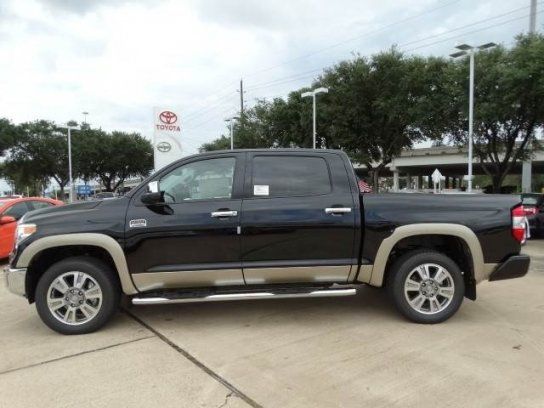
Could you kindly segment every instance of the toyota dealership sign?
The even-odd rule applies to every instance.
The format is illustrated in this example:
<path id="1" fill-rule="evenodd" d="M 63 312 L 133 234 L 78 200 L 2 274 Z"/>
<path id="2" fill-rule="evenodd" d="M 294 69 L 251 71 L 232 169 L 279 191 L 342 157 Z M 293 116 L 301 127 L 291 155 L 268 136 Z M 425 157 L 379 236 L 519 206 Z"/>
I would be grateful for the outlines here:
<path id="1" fill-rule="evenodd" d="M 181 138 L 181 124 L 179 114 L 176 110 L 169 108 L 156 108 L 154 110 L 154 137 L 153 141 L 154 147 L 154 159 L 155 171 L 182 157 Z"/>

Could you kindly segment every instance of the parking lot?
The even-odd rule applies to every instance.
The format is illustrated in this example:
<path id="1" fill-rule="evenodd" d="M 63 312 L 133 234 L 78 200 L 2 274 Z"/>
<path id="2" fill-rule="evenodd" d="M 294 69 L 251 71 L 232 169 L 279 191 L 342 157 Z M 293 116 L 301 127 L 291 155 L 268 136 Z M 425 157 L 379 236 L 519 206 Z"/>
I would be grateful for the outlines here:
<path id="1" fill-rule="evenodd" d="M 490 407 L 544 407 L 544 240 L 528 242 L 523 251 L 533 256 L 529 275 L 522 279 L 482 284 L 478 287 L 478 302 L 465 301 L 459 313 L 442 325 L 428 326 L 412 324 L 400 317 L 389 303 L 383 291 L 367 287 L 360 290 L 357 296 L 340 298 L 273 300 L 163 306 L 133 307 L 121 312 L 104 330 L 90 335 L 72 337 L 57 335 L 40 322 L 34 307 L 28 306 L 25 300 L 9 294 L 2 283 L 0 293 L 0 407 L 143 406 L 177 407 L 300 406 L 391 407 L 452 407 L 467 406 Z"/>

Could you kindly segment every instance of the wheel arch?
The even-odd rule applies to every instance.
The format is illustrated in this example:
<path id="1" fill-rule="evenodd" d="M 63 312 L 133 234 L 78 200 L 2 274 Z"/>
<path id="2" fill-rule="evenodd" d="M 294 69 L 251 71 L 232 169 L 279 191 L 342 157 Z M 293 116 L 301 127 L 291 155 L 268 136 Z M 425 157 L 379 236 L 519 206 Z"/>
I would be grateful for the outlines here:
<path id="1" fill-rule="evenodd" d="M 29 245 L 21 254 L 17 262 L 17 268 L 27 268 L 26 289 L 28 299 L 32 302 L 35 288 L 37 281 L 46 268 L 55 262 L 69 256 L 83 255 L 88 254 L 102 259 L 111 265 L 117 274 L 124 293 L 129 295 L 138 293 L 129 273 L 124 252 L 119 243 L 108 235 L 96 233 L 78 233 L 57 235 L 40 238 Z M 44 261 L 44 255 L 49 255 L 49 259 Z M 38 262 L 46 262 L 41 264 Z"/>
<path id="2" fill-rule="evenodd" d="M 381 287 L 384 284 L 388 265 L 393 251 L 400 242 L 407 239 L 417 239 L 424 236 L 433 236 L 452 237 L 459 240 L 466 247 L 469 267 L 467 272 L 471 274 L 471 281 L 475 283 L 484 279 L 488 269 L 484 263 L 484 259 L 482 249 L 479 241 L 475 233 L 469 228 L 463 225 L 444 223 L 427 223 L 423 224 L 412 224 L 399 227 L 387 238 L 383 240 L 377 252 L 370 276 L 368 280 L 369 285 Z M 475 297 L 475 289 L 473 294 L 470 298 Z"/>

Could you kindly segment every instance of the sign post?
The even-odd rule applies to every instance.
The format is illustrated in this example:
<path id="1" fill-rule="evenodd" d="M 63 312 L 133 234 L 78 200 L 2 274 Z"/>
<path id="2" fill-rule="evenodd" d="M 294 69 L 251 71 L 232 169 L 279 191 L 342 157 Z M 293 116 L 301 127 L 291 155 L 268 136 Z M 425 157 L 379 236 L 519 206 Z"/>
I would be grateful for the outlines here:
<path id="1" fill-rule="evenodd" d="M 154 168 L 157 170 L 181 158 L 182 153 L 182 149 L 180 141 L 181 127 L 179 116 L 173 109 L 154 107 L 154 135 L 153 139 L 154 153 Z"/>

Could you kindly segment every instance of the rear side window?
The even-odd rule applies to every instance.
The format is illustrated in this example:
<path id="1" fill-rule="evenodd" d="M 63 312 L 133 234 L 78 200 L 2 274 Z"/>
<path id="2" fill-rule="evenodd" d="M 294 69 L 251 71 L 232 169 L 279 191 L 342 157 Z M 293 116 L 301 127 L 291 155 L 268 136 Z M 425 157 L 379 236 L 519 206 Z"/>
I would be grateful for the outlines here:
<path id="1" fill-rule="evenodd" d="M 323 158 L 319 157 L 289 156 L 257 156 L 253 158 L 253 178 L 252 180 L 253 196 L 267 196 L 274 197 L 319 195 L 326 194 L 331 192 L 331 182 L 327 163 Z"/>

